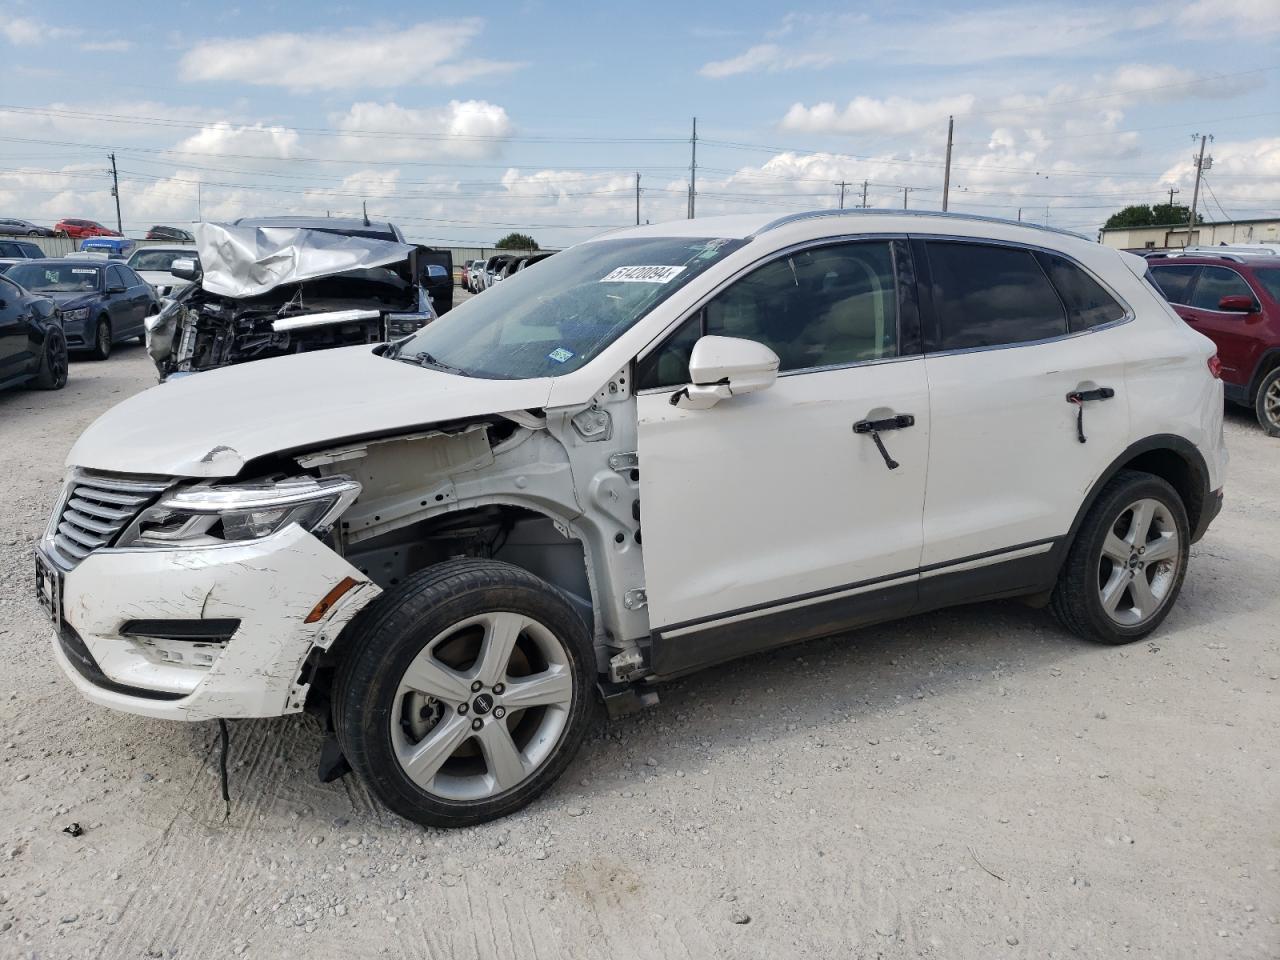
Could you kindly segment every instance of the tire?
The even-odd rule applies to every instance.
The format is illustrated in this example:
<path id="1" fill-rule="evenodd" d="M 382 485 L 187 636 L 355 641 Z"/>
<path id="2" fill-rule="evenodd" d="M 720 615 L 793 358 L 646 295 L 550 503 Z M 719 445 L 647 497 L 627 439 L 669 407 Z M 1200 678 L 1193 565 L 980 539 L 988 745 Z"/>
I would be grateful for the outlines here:
<path id="1" fill-rule="evenodd" d="M 94 344 L 90 352 L 91 359 L 102 361 L 108 359 L 112 351 L 112 336 L 109 320 L 105 317 L 100 317 L 97 321 L 95 328 Z"/>
<path id="2" fill-rule="evenodd" d="M 1190 529 L 1185 507 L 1177 491 L 1166 481 L 1153 475 L 1134 471 L 1122 471 L 1104 486 L 1079 528 L 1051 597 L 1050 606 L 1057 619 L 1069 630 L 1083 638 L 1107 644 L 1124 644 L 1143 638 L 1158 627 L 1175 603 L 1185 577 L 1190 543 Z"/>
<path id="3" fill-rule="evenodd" d="M 505 816 L 533 801 L 559 777 L 578 749 L 594 714 L 595 657 L 587 625 L 555 587 L 518 567 L 497 561 L 465 559 L 438 564 L 411 576 L 378 599 L 349 626 L 333 689 L 333 719 L 338 740 L 349 763 L 380 800 L 396 814 L 421 824 L 444 827 L 468 826 Z M 515 637 L 505 658 L 484 657 L 495 634 Z M 542 700 L 537 706 L 515 707 L 522 683 L 529 685 L 522 695 Z M 417 764 L 416 778 L 405 765 Z"/>
<path id="4" fill-rule="evenodd" d="M 56 326 L 51 326 L 46 335 L 41 361 L 34 383 L 38 389 L 55 390 L 61 389 L 67 384 L 69 368 L 67 344 L 63 330 Z"/>
<path id="5" fill-rule="evenodd" d="M 1259 386 L 1255 400 L 1254 411 L 1259 423 L 1269 436 L 1280 437 L 1280 367 L 1276 367 L 1265 376 Z"/>

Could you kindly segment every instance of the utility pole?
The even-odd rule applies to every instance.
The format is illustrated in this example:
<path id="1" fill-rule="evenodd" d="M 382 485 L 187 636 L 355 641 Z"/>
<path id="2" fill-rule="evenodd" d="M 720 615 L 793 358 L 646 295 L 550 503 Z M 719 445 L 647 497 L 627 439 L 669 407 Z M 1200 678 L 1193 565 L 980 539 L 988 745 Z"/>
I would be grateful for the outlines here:
<path id="1" fill-rule="evenodd" d="M 853 185 L 850 183 L 842 180 L 834 184 L 839 188 L 839 209 L 843 210 L 845 205 L 845 187 Z"/>
<path id="2" fill-rule="evenodd" d="M 948 211 L 950 177 L 954 126 L 954 116 L 949 116 L 945 161 L 944 185 L 943 189 L 942 206 L 942 212 Z"/>
<path id="3" fill-rule="evenodd" d="M 197 221 L 203 221 L 202 210 L 202 182 L 197 180 Z"/>
<path id="4" fill-rule="evenodd" d="M 363 224 L 368 227 L 370 224 L 367 211 L 367 201 L 362 199 Z"/>
<path id="5" fill-rule="evenodd" d="M 695 219 L 696 177 L 696 150 L 697 136 L 696 117 L 694 117 L 692 124 L 691 149 L 691 159 L 688 204 L 688 219 Z"/>
<path id="6" fill-rule="evenodd" d="M 1171 184 L 1168 193 L 1169 191 L 1169 205 L 1171 209 L 1174 202 L 1174 195 L 1180 193 L 1180 190 L 1176 188 Z"/>
<path id="7" fill-rule="evenodd" d="M 918 188 L 903 186 L 903 208 L 904 210 L 908 209 L 908 193 Z"/>
<path id="8" fill-rule="evenodd" d="M 1188 222 L 1188 234 L 1185 246 L 1192 245 L 1194 227 L 1196 220 L 1196 214 L 1201 177 L 1206 166 L 1205 150 L 1207 141 L 1213 139 L 1212 135 L 1204 135 L 1194 134 L 1193 139 L 1198 137 L 1200 141 L 1200 146 L 1198 158 L 1193 158 L 1195 165 L 1195 177 L 1192 202 Z M 1212 164 L 1211 156 L 1208 160 L 1208 165 Z"/>
<path id="9" fill-rule="evenodd" d="M 868 181 L 864 180 L 862 187 L 862 201 L 861 208 L 866 209 L 868 205 Z"/>
<path id="10" fill-rule="evenodd" d="M 640 225 L 640 186 L 641 176 L 639 172 L 636 172 L 635 177 L 635 191 L 636 213 L 636 225 Z"/>
<path id="11" fill-rule="evenodd" d="M 1022 207 L 1018 207 L 1017 221 L 1020 222 L 1022 221 Z"/>
<path id="12" fill-rule="evenodd" d="M 112 194 L 115 200 L 117 215 L 117 220 L 118 232 L 123 235 L 122 219 L 118 185 L 118 178 L 115 155 L 113 151 L 109 156 L 112 166 L 112 171 L 113 183 Z"/>

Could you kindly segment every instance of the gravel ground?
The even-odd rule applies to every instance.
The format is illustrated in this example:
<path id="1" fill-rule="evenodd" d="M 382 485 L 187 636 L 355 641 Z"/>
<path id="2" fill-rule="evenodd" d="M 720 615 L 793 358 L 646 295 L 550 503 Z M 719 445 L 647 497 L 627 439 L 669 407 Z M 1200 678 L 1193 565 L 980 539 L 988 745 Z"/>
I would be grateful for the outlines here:
<path id="1" fill-rule="evenodd" d="M 306 717 L 232 724 L 231 818 L 219 798 L 214 724 L 172 724 L 113 713 L 81 701 L 50 658 L 48 630 L 32 597 L 30 547 L 45 523 L 71 442 L 101 410 L 153 382 L 143 350 L 128 346 L 106 363 L 76 363 L 63 393 L 0 393 L 3 498 L 0 519 L 0 957 L 766 958 L 787 957 L 1280 957 L 1280 778 L 1278 774 L 1280 441 L 1267 439 L 1243 413 L 1228 416 L 1232 456 L 1226 509 L 1193 555 L 1181 601 L 1153 641 L 1116 649 L 1092 646 L 1062 633 L 1044 614 L 1010 602 L 952 610 L 759 656 L 671 685 L 646 715 L 603 725 L 559 784 L 531 808 L 503 822 L 451 833 L 420 829 L 384 813 L 356 779 L 321 786 L 314 775 L 320 728 Z"/>

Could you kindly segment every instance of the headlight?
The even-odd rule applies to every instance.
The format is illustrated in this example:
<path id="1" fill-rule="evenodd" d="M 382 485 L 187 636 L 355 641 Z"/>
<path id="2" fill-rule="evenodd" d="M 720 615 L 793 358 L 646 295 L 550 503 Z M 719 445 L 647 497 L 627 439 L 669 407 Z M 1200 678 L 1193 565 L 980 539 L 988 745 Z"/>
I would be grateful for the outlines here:
<path id="1" fill-rule="evenodd" d="M 62 316 L 65 321 L 82 321 L 87 319 L 90 311 L 88 307 L 62 311 Z"/>
<path id="2" fill-rule="evenodd" d="M 361 483 L 346 477 L 335 477 L 318 480 L 304 476 L 273 482 L 195 487 L 173 493 L 142 513 L 121 538 L 117 547 L 171 547 L 177 545 L 192 546 L 263 539 L 295 522 L 308 531 L 322 535 L 361 493 Z"/>

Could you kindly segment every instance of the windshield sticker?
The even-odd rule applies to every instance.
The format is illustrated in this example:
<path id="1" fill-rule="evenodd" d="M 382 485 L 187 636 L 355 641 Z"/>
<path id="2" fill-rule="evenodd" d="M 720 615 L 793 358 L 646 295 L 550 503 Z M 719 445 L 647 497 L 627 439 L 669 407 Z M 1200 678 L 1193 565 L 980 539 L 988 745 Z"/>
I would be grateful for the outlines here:
<path id="1" fill-rule="evenodd" d="M 93 275 L 97 272 L 93 269 L 72 268 L 71 273 L 79 275 Z M 47 273 L 46 275 L 51 279 L 56 279 L 56 274 Z"/>
<path id="2" fill-rule="evenodd" d="M 616 268 L 608 274 L 601 278 L 600 282 L 640 282 L 666 284 L 681 273 L 686 268 L 682 265 L 653 265 L 651 266 L 624 266 Z"/>
<path id="3" fill-rule="evenodd" d="M 574 356 L 574 352 L 563 347 L 559 347 L 548 354 L 548 358 L 558 363 L 562 364 L 566 362 Z"/>
<path id="4" fill-rule="evenodd" d="M 702 251 L 697 255 L 696 259 L 711 259 L 715 257 L 719 254 L 720 248 L 729 243 L 729 239 L 713 239 L 698 247 L 694 247 L 693 249 Z"/>

